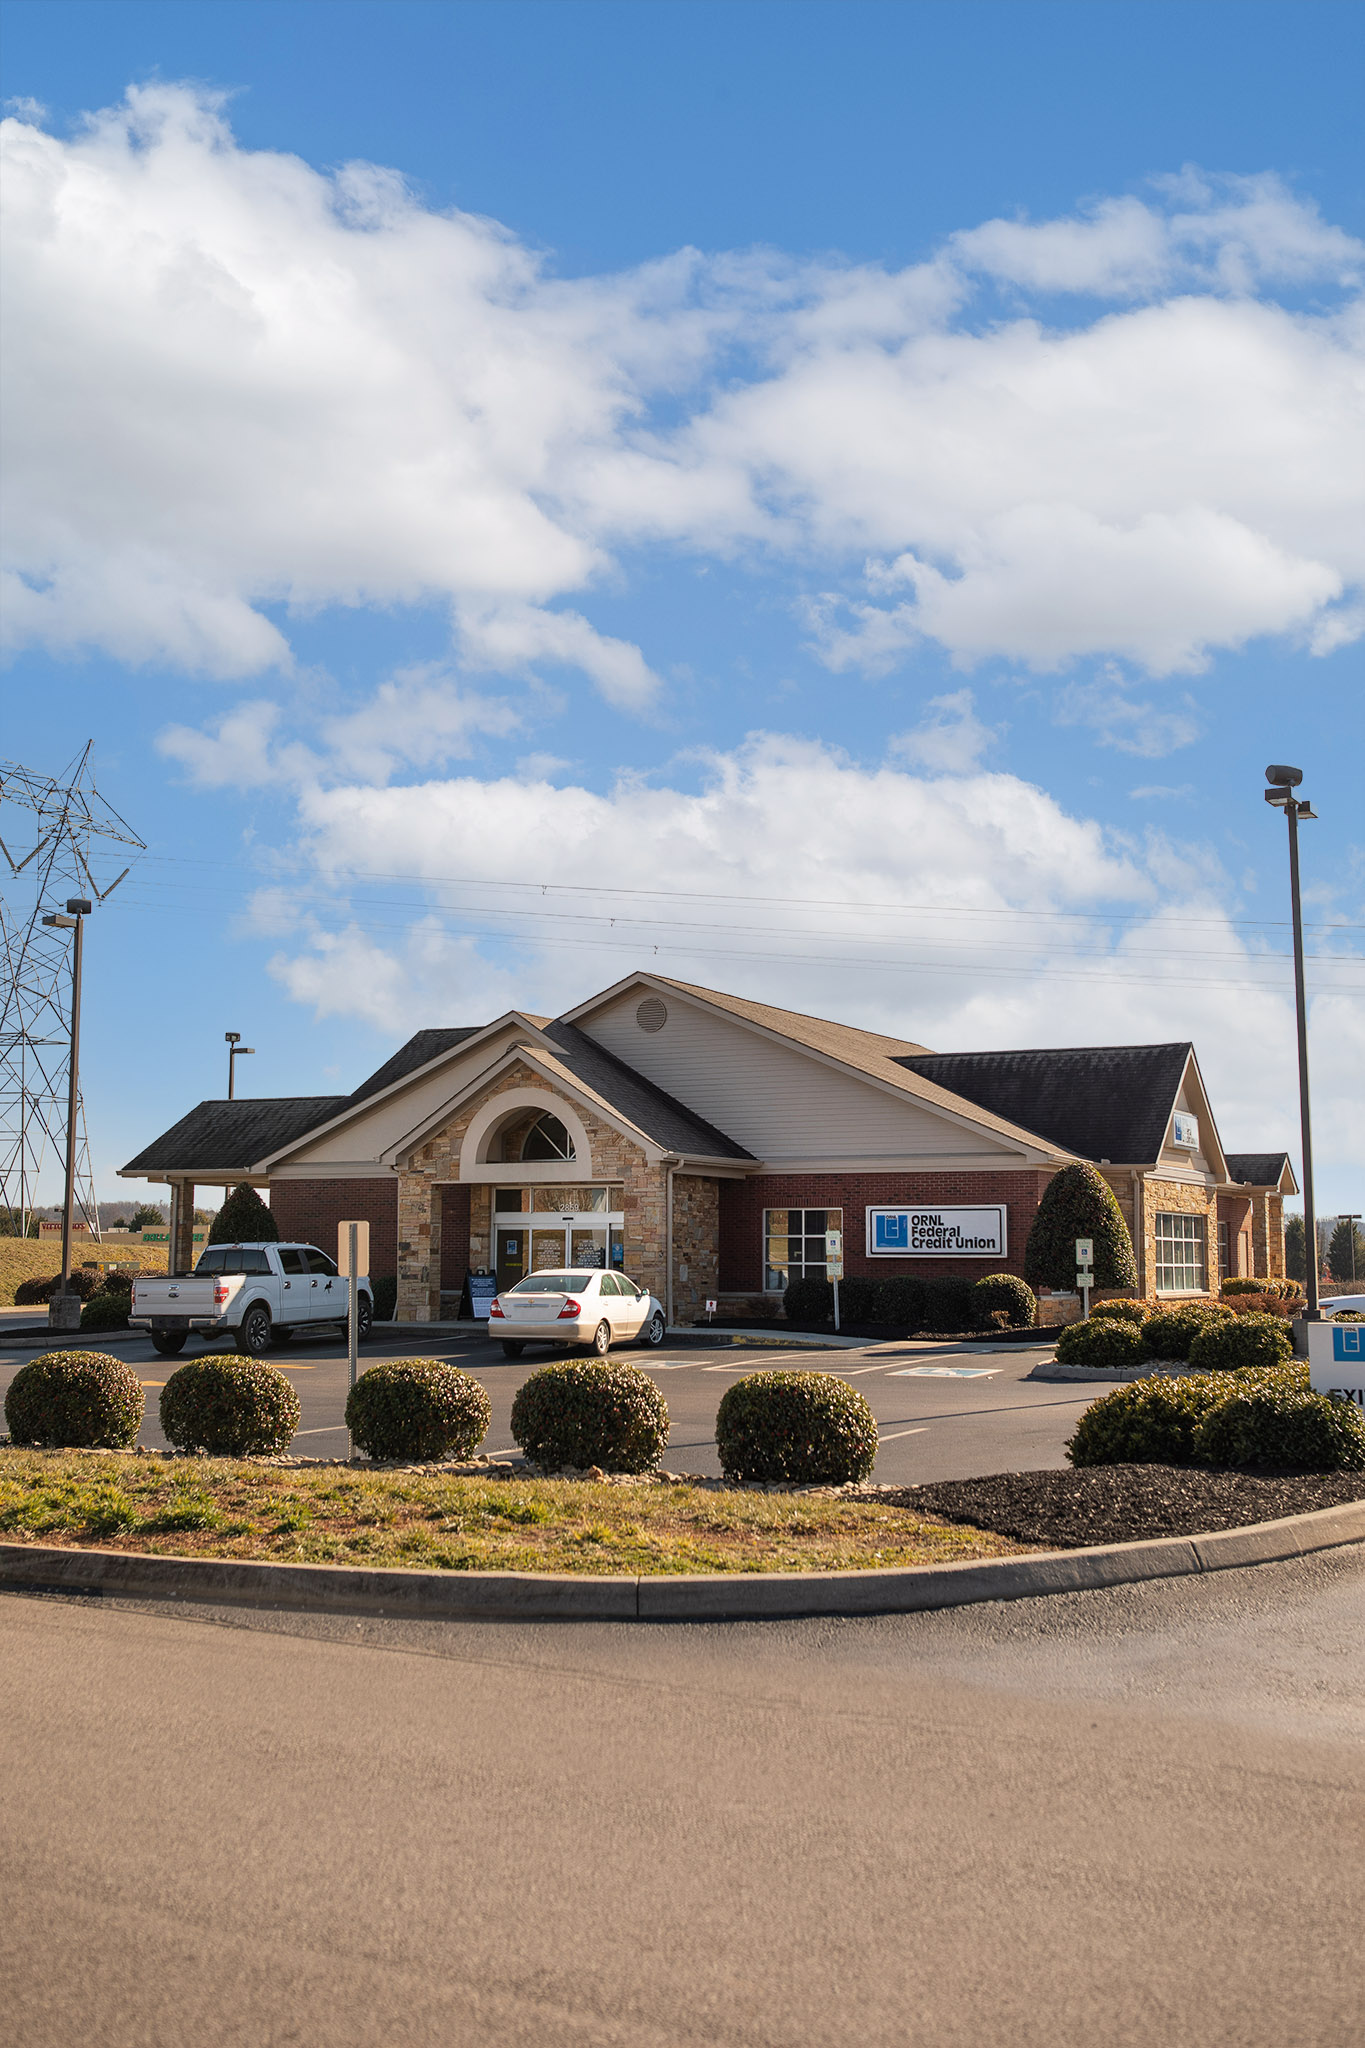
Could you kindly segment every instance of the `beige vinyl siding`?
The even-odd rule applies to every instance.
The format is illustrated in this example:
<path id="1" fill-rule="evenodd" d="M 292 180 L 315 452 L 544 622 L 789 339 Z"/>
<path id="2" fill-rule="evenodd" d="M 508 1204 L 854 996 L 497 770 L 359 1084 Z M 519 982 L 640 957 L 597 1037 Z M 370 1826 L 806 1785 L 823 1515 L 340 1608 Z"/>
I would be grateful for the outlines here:
<path id="1" fill-rule="evenodd" d="M 642 993 L 638 988 L 579 1021 L 579 1029 L 763 1160 L 834 1158 L 997 1157 L 1003 1149 L 1000 1137 L 944 1118 L 911 1100 L 902 1102 L 871 1081 L 863 1081 L 716 1013 L 699 1010 L 681 997 L 669 995 L 667 1023 L 655 1033 L 642 1030 L 635 1019 Z"/>
<path id="2" fill-rule="evenodd" d="M 1176 1145 L 1173 1140 L 1174 1118 L 1169 1123 L 1158 1163 L 1164 1169 L 1183 1169 L 1200 1176 L 1216 1176 L 1206 1148 L 1211 1126 L 1209 1109 L 1197 1087 L 1191 1073 L 1187 1072 L 1186 1078 L 1176 1096 L 1174 1108 L 1194 1115 L 1198 1123 L 1200 1143 L 1197 1149 Z"/>
<path id="3" fill-rule="evenodd" d="M 458 1050 L 424 1079 L 418 1080 L 366 1107 L 355 1117 L 289 1155 L 289 1170 L 363 1160 L 379 1160 L 383 1152 L 430 1118 L 481 1073 L 493 1067 L 513 1045 L 526 1039 L 524 1027 L 511 1027 L 477 1046 L 467 1058 L 459 1058 Z"/>

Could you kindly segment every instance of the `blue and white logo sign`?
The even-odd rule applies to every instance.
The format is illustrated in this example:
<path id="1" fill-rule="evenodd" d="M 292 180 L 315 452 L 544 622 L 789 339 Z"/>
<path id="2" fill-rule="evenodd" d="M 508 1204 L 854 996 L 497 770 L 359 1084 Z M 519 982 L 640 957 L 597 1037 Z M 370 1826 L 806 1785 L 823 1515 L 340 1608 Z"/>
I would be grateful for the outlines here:
<path id="1" fill-rule="evenodd" d="M 867 1209 L 867 1251 L 870 1256 L 905 1258 L 925 1257 L 1000 1258 L 1007 1254 L 1007 1209 L 1003 1206 L 951 1207 L 875 1206 Z"/>
<path id="2" fill-rule="evenodd" d="M 1336 1324 L 1330 1320 L 1308 1325 L 1310 1379 L 1313 1390 L 1350 1402 L 1365 1410 L 1365 1324 Z"/>

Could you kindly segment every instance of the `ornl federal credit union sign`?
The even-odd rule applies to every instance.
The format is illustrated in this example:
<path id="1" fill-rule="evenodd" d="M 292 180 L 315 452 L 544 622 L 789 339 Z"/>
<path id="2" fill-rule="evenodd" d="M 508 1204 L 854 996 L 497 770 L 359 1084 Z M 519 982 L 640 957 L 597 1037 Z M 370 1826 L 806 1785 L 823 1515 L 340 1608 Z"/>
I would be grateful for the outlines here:
<path id="1" fill-rule="evenodd" d="M 1000 1258 L 1007 1254 L 1007 1209 L 1003 1206 L 969 1207 L 876 1207 L 867 1208 L 867 1254 L 903 1258 L 925 1257 Z"/>

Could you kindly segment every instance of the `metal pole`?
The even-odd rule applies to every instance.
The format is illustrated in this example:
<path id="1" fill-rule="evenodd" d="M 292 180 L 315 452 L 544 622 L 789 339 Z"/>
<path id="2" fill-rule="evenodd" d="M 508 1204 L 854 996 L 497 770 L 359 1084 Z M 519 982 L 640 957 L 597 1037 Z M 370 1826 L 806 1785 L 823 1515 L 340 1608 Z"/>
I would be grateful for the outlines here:
<path id="1" fill-rule="evenodd" d="M 229 1046 L 229 1075 L 228 1098 L 231 1102 L 234 1098 L 235 1066 L 236 1047 Z"/>
<path id="2" fill-rule="evenodd" d="M 1288 823 L 1301 1120 L 1301 1135 L 1304 1194 L 1306 1269 L 1306 1320 L 1320 1319 L 1316 1221 L 1314 1205 L 1304 963 L 1297 833 L 1299 802 L 1291 795 L 1285 807 Z"/>
<path id="3" fill-rule="evenodd" d="M 59 1293 L 65 1295 L 69 1289 L 76 1167 L 80 1014 L 81 1003 L 83 918 L 79 913 L 76 917 L 72 963 L 72 1003 L 66 1144 L 66 1173 L 62 1241 L 62 1266 Z"/>
<path id="4" fill-rule="evenodd" d="M 349 1305 L 348 1328 L 348 1386 L 353 1392 L 358 1378 L 358 1243 L 359 1239 L 358 1224 L 352 1220 L 347 1226 L 348 1248 L 348 1283 Z M 354 1459 L 354 1442 L 348 1431 L 348 1460 Z"/>

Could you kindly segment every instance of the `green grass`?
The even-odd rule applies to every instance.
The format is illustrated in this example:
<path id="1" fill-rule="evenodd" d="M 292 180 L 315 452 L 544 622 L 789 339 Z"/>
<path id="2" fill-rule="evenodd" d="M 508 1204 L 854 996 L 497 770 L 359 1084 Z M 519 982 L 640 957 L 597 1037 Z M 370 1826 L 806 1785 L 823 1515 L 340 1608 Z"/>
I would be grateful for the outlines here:
<path id="1" fill-rule="evenodd" d="M 227 1460 L 176 1460 L 132 1454 L 23 1450 L 0 1446 L 0 1541 L 91 1546 L 157 1554 L 419 1568 L 639 1574 L 880 1568 L 1017 1554 L 1030 1547 L 962 1525 L 941 1523 L 877 1501 L 822 1494 L 776 1494 L 644 1481 L 623 1483 L 485 1479 L 433 1473 L 375 1473 L 338 1467 L 290 1468 Z"/>

